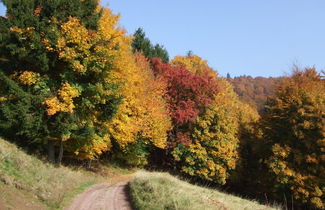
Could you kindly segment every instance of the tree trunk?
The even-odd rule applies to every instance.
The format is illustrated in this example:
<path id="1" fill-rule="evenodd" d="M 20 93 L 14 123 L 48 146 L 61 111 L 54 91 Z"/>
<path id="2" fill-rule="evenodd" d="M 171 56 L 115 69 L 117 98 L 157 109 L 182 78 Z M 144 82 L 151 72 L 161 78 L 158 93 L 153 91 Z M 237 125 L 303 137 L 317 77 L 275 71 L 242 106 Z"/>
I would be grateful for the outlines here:
<path id="1" fill-rule="evenodd" d="M 61 139 L 60 143 L 59 156 L 58 157 L 57 164 L 60 165 L 61 165 L 62 160 L 63 156 L 63 149 L 64 151 L 63 146 L 63 142 Z"/>
<path id="2" fill-rule="evenodd" d="M 54 142 L 50 140 L 48 142 L 48 158 L 49 162 L 54 163 L 55 163 L 55 157 Z"/>

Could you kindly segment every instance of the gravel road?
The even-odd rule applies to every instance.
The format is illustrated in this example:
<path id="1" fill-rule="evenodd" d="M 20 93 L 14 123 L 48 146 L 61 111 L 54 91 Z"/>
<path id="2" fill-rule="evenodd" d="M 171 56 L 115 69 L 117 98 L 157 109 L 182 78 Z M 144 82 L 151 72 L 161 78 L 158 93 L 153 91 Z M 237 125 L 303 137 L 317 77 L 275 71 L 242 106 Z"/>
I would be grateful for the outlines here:
<path id="1" fill-rule="evenodd" d="M 128 192 L 127 194 L 128 186 L 128 182 L 123 181 L 113 185 L 109 183 L 96 184 L 74 198 L 70 206 L 64 209 L 67 210 L 132 210 L 131 206 L 128 200 Z"/>

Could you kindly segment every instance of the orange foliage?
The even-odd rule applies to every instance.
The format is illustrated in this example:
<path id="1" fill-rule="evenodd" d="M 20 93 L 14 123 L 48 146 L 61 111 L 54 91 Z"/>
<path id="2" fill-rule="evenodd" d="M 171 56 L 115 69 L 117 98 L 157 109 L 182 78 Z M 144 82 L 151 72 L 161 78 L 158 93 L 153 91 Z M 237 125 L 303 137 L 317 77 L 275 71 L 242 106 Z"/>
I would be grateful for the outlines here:
<path id="1" fill-rule="evenodd" d="M 315 69 L 307 69 L 303 71 L 296 70 L 292 77 L 286 78 L 278 88 L 275 96 L 269 99 L 266 108 L 266 112 L 263 122 L 265 137 L 273 144 L 272 149 L 272 154 L 268 161 L 268 165 L 275 176 L 278 183 L 284 186 L 292 192 L 294 199 L 300 203 L 307 203 L 316 208 L 325 208 L 325 184 L 324 180 L 325 174 L 325 163 L 322 157 L 325 151 L 324 143 L 325 135 L 325 83 Z"/>

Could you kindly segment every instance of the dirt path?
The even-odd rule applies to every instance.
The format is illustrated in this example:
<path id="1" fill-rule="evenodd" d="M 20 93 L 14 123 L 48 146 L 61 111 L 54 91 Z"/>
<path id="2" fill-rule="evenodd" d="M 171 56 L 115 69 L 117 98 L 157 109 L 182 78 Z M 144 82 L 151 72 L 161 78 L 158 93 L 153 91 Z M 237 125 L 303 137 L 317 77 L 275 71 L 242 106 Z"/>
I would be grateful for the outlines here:
<path id="1" fill-rule="evenodd" d="M 132 210 L 131 206 L 128 200 L 128 195 L 127 190 L 128 186 L 128 181 L 123 181 L 112 185 L 111 183 L 105 183 L 97 184 L 89 188 L 85 191 L 74 198 L 70 206 L 64 209 L 67 210 Z"/>

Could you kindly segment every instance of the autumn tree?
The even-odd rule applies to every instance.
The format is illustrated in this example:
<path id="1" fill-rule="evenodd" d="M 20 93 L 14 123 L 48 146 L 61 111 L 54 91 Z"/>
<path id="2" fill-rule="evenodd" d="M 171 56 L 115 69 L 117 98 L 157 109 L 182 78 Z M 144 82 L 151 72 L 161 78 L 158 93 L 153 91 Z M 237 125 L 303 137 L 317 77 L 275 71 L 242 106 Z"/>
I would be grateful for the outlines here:
<path id="1" fill-rule="evenodd" d="M 182 172 L 198 178 L 215 182 L 219 184 L 225 184 L 230 172 L 234 170 L 238 159 L 239 133 L 239 110 L 241 110 L 241 104 L 233 90 L 232 86 L 224 79 L 218 78 L 216 72 L 203 60 L 198 56 L 191 54 L 187 56 L 176 56 L 171 62 L 171 64 L 164 64 L 157 59 L 152 59 L 152 65 L 156 76 L 166 81 L 167 85 L 167 92 L 165 97 L 169 108 L 174 127 L 169 136 L 169 143 L 170 149 L 168 150 L 172 157 L 175 165 Z"/>
<path id="2" fill-rule="evenodd" d="M 325 176 L 325 135 L 325 84 L 319 73 L 313 68 L 307 68 L 302 71 L 298 69 L 294 71 L 292 76 L 284 79 L 277 89 L 275 95 L 268 100 L 266 106 L 262 122 L 264 130 L 264 137 L 267 141 L 270 149 L 268 154 L 267 163 L 271 172 L 276 179 L 275 189 L 279 196 L 283 196 L 283 194 L 289 198 L 292 194 L 295 204 L 305 204 L 310 207 L 322 209 L 325 207 L 325 184 L 324 180 Z"/>
<path id="3" fill-rule="evenodd" d="M 115 59 L 122 51 L 121 46 L 130 42 L 130 38 L 126 37 L 124 31 L 117 27 L 118 16 L 114 16 L 109 9 L 100 9 L 97 0 L 82 1 L 74 0 L 44 1 L 46 0 L 8 1 L 4 0 L 3 2 L 7 8 L 7 18 L 1 18 L 1 37 L 2 43 L 0 47 L 1 67 L 0 81 L 5 90 L 1 91 L 0 114 L 1 133 L 6 133 L 23 138 L 30 142 L 48 143 L 50 150 L 49 154 L 52 161 L 54 157 L 54 146 L 58 144 L 60 151 L 57 159 L 61 160 L 64 146 L 68 152 L 81 158 L 94 158 L 111 147 L 111 141 L 104 123 L 111 120 L 121 100 L 121 96 L 117 94 L 118 88 L 121 84 L 115 81 L 111 73 L 112 69 L 120 69 L 125 67 Z"/>
<path id="4" fill-rule="evenodd" d="M 215 71 L 209 66 L 207 61 L 196 55 L 195 55 L 190 51 L 187 56 L 176 56 L 171 60 L 171 64 L 175 65 L 176 66 L 181 66 L 187 69 L 191 72 L 197 75 L 204 76 L 209 76 L 212 78 L 216 78 L 217 76 L 217 72 Z"/>
<path id="5" fill-rule="evenodd" d="M 171 128 L 171 123 L 170 118 L 167 112 L 167 106 L 163 96 L 165 92 L 165 84 L 161 81 L 155 78 L 148 61 L 143 55 L 137 53 L 134 57 L 123 53 L 121 59 L 128 59 L 127 64 L 129 65 L 119 71 L 113 71 L 113 74 L 118 81 L 124 84 L 120 93 L 123 98 L 122 102 L 115 116 L 111 121 L 106 124 L 111 139 L 115 144 L 113 151 L 113 156 L 121 160 L 130 165 L 142 166 L 148 164 L 148 156 L 153 148 L 165 149 L 167 144 L 167 133 Z"/>
<path id="6" fill-rule="evenodd" d="M 185 147 L 181 145 L 174 149 L 173 154 L 175 158 L 182 166 L 182 171 L 192 176 L 198 177 L 202 179 L 212 181 L 222 185 L 226 183 L 226 180 L 229 176 L 231 171 L 235 169 L 238 158 L 238 152 L 237 152 L 239 144 L 238 132 L 239 126 L 237 112 L 239 106 L 237 96 L 233 91 L 231 85 L 221 78 L 218 82 L 219 88 L 219 92 L 214 95 L 214 99 L 212 103 L 204 109 L 204 110 L 196 119 L 193 129 L 190 133 L 191 137 L 191 142 Z"/>
<path id="7" fill-rule="evenodd" d="M 195 75 L 183 67 L 174 67 L 169 64 L 164 64 L 160 59 L 154 58 L 152 61 L 152 67 L 158 79 L 162 79 L 167 84 L 165 97 L 168 104 L 168 107 L 174 127 L 173 135 L 175 140 L 170 142 L 170 146 L 174 148 L 176 142 L 179 141 L 183 144 L 187 144 L 188 134 L 188 130 L 195 121 L 197 116 L 202 112 L 205 107 L 212 103 L 214 94 L 217 92 L 217 86 L 210 77 Z"/>

